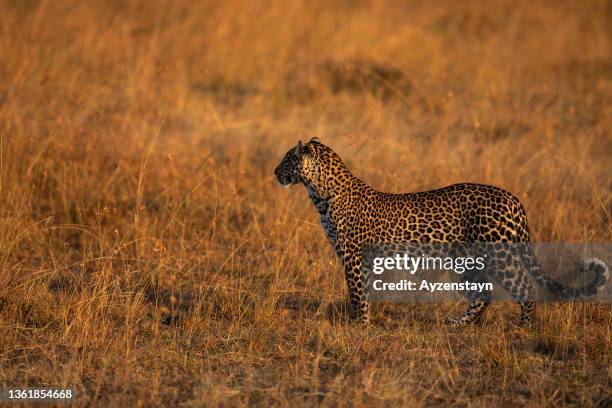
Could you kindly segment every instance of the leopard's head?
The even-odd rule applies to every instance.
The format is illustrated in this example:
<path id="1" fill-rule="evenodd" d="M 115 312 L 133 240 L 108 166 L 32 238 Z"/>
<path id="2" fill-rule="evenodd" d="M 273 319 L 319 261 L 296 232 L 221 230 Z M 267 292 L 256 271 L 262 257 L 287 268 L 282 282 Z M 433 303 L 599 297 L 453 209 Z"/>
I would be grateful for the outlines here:
<path id="1" fill-rule="evenodd" d="M 302 173 L 302 162 L 304 150 L 304 146 L 301 140 L 300 140 L 297 145 L 287 152 L 280 163 L 276 168 L 274 172 L 279 184 L 287 188 L 291 185 L 301 183 L 303 182 Z"/>
<path id="2" fill-rule="evenodd" d="M 279 183 L 284 186 L 288 187 L 294 184 L 303 184 L 323 195 L 327 189 L 328 178 L 343 174 L 347 171 L 342 161 L 332 149 L 320 142 L 318 138 L 313 138 L 304 145 L 300 140 L 297 145 L 286 153 L 280 164 L 275 168 L 275 174 Z"/>

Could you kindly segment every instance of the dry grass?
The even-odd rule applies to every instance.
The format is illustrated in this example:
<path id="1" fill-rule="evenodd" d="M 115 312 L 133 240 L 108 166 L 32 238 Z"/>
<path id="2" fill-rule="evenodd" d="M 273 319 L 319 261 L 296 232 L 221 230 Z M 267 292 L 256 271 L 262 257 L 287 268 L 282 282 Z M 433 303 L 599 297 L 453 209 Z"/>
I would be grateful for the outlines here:
<path id="1" fill-rule="evenodd" d="M 271 172 L 284 153 L 299 140 L 316 135 L 336 149 L 358 175 L 377 188 L 390 191 L 416 191 L 462 181 L 489 183 L 507 188 L 522 198 L 537 241 L 610 241 L 612 237 L 612 121 L 611 2 L 603 1 L 364 2 L 226 2 L 194 4 L 187 1 L 127 1 L 89 2 L 1 0 L 0 9 L 0 385 L 73 387 L 79 405 L 110 406 L 284 405 L 603 406 L 612 402 L 612 313 L 609 304 L 541 305 L 535 331 L 517 330 L 518 308 L 499 303 L 486 315 L 483 326 L 452 332 L 440 323 L 446 315 L 461 313 L 465 305 L 376 306 L 373 325 L 364 329 L 346 323 L 343 275 L 303 189 L 279 190 Z"/>

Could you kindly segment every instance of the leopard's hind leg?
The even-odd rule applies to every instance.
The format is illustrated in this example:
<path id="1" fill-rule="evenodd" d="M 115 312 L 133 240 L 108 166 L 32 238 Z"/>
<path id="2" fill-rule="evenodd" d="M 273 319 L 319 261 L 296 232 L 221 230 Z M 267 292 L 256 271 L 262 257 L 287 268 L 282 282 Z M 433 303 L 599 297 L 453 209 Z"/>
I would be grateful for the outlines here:
<path id="1" fill-rule="evenodd" d="M 526 327 L 532 325 L 535 312 L 534 291 L 526 273 L 521 257 L 520 252 L 530 249 L 526 245 L 512 244 L 504 246 L 503 253 L 496 254 L 498 261 L 495 267 L 496 279 L 509 294 L 512 300 L 517 302 L 520 306 L 521 310 L 519 325 Z"/>
<path id="2" fill-rule="evenodd" d="M 492 296 L 490 292 L 485 290 L 481 292 L 475 291 L 469 291 L 469 297 L 470 301 L 468 308 L 462 316 L 457 318 L 447 318 L 446 322 L 453 326 L 463 326 L 472 323 L 479 323 L 485 311 L 490 304 Z M 487 283 L 489 275 L 486 270 L 473 270 L 469 271 L 465 271 L 459 275 L 463 282 L 480 283 Z M 474 248 L 457 245 L 452 248 L 451 253 L 454 258 L 461 257 L 468 257 L 475 258 Z"/>
<path id="3" fill-rule="evenodd" d="M 470 302 L 466 311 L 461 317 L 455 318 L 448 318 L 446 322 L 453 326 L 463 326 L 472 323 L 479 323 L 485 311 L 490 304 L 492 296 L 490 292 L 485 290 L 481 292 L 473 291 L 469 292 L 469 296 Z M 486 283 L 486 273 L 483 272 L 478 274 L 462 274 L 461 277 L 464 282 L 481 283 Z"/>

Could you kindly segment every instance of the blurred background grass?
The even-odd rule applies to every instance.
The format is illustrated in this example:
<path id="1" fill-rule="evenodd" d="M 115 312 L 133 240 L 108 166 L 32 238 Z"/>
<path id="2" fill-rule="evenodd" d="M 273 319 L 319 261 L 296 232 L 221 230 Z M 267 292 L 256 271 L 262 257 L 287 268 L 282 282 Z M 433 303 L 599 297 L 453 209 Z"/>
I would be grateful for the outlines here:
<path id="1" fill-rule="evenodd" d="M 358 176 L 378 189 L 396 192 L 424 190 L 464 181 L 494 184 L 514 192 L 526 207 L 535 241 L 601 242 L 612 239 L 611 36 L 612 7 L 610 1 L 441 1 L 236 2 L 138 1 L 0 1 L 0 309 L 0 380 L 4 386 L 72 386 L 81 405 L 347 404 L 480 405 L 519 403 L 525 405 L 600 405 L 610 401 L 611 315 L 609 305 L 544 305 L 539 312 L 539 329 L 531 333 L 511 328 L 518 310 L 497 304 L 482 327 L 452 333 L 439 323 L 449 313 L 461 313 L 463 305 L 386 306 L 377 309 L 373 326 L 365 330 L 345 324 L 343 275 L 303 190 L 279 190 L 271 172 L 286 150 L 315 135 L 338 151 Z"/>

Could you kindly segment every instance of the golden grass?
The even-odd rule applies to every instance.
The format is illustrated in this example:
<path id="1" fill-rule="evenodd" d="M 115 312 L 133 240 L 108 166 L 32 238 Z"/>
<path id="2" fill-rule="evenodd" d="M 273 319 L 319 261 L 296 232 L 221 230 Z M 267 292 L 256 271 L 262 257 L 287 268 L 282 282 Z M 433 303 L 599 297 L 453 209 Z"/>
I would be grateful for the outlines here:
<path id="1" fill-rule="evenodd" d="M 612 237 L 612 146 L 611 129 L 612 75 L 609 2 L 470 1 L 464 2 L 266 2 L 110 1 L 1 1 L 0 14 L 0 384 L 4 387 L 72 387 L 79 405 L 110 406 L 286 405 L 603 406 L 611 402 L 612 313 L 608 304 L 549 304 L 539 307 L 537 327 L 531 331 L 517 330 L 518 308 L 494 304 L 481 326 L 453 332 L 441 324 L 445 315 L 462 313 L 464 304 L 377 305 L 372 326 L 363 329 L 346 322 L 344 277 L 302 188 L 279 189 L 271 171 L 296 140 L 317 136 L 336 149 L 357 175 L 382 191 L 416 191 L 464 181 L 497 184 L 515 193 L 526 206 L 535 241 L 610 241 Z"/>

